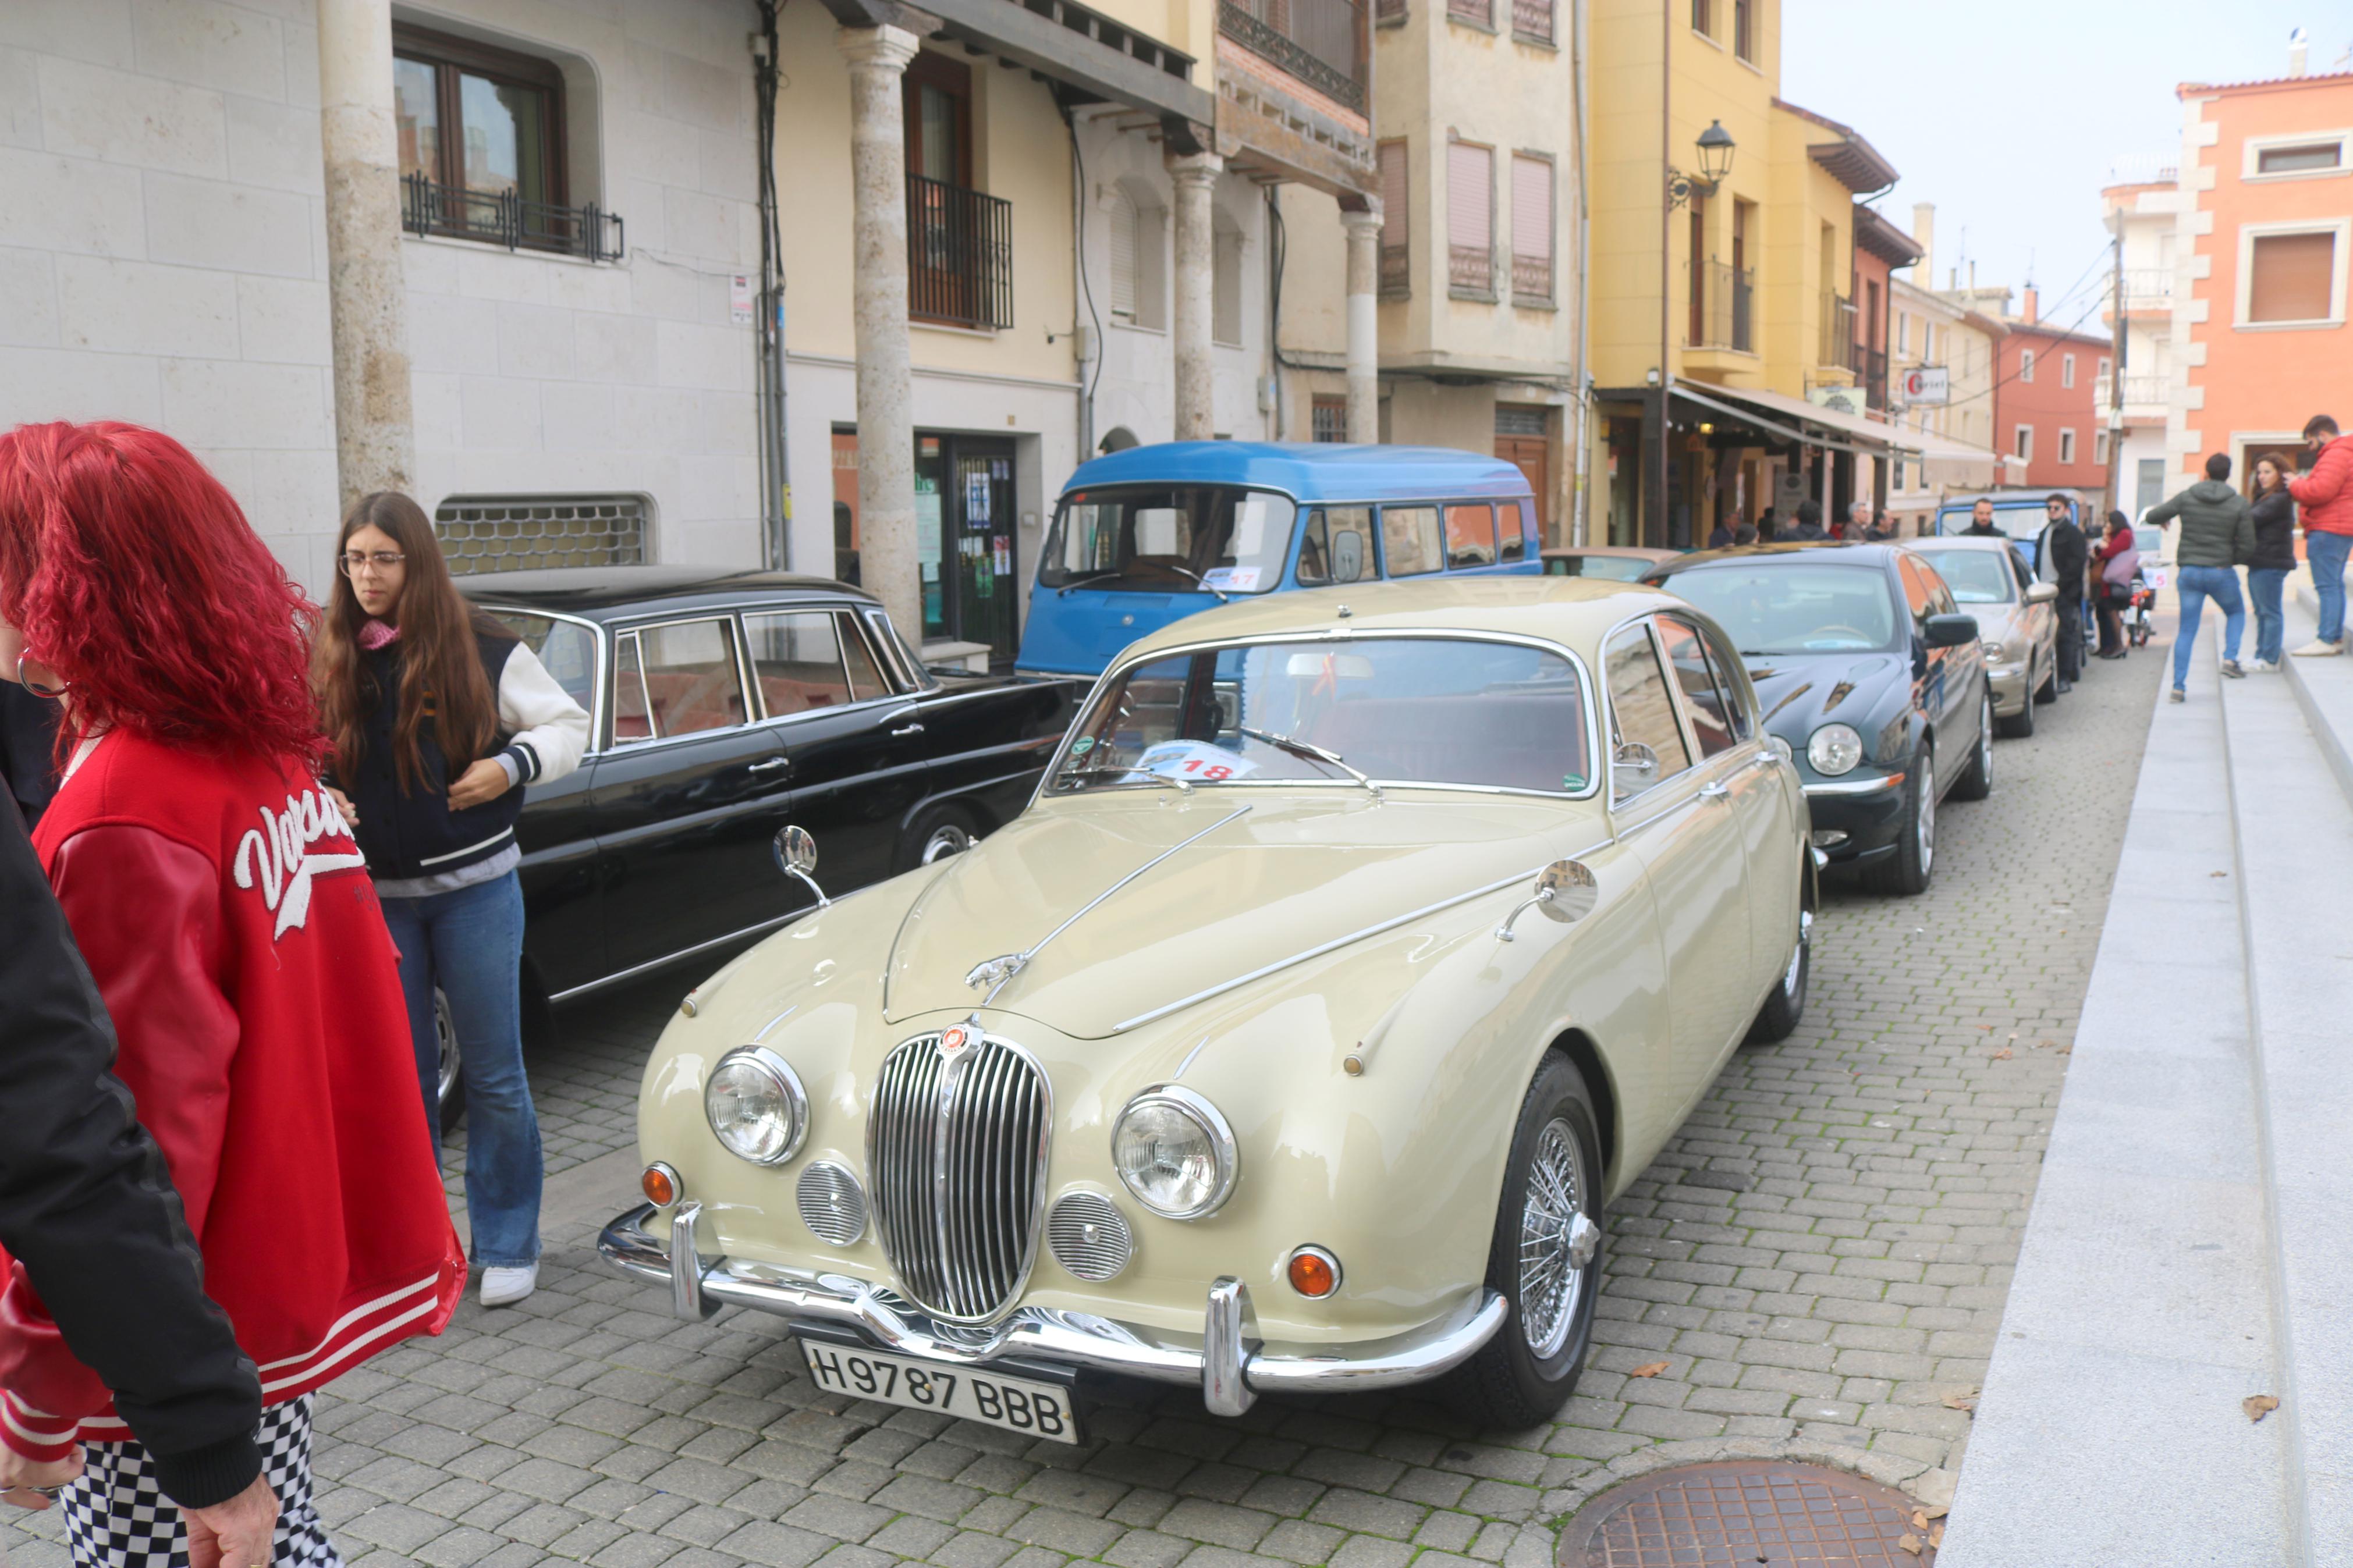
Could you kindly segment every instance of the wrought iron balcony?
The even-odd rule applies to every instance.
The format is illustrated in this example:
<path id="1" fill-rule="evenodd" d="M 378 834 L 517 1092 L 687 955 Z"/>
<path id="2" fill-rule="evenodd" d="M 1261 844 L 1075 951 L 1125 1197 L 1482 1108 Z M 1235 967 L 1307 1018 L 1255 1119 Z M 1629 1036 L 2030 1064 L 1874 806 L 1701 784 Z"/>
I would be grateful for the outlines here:
<path id="1" fill-rule="evenodd" d="M 1449 284 L 1451 291 L 1484 299 L 1493 299 L 1495 289 L 1494 258 L 1488 247 L 1449 244 Z"/>
<path id="2" fill-rule="evenodd" d="M 626 252 L 624 220 L 592 203 L 576 208 L 525 200 L 513 191 L 485 193 L 438 184 L 419 172 L 403 176 L 402 225 L 408 233 L 459 237 L 502 245 L 512 250 L 524 248 L 575 256 L 595 261 L 619 260 Z"/>
<path id="3" fill-rule="evenodd" d="M 1013 324 L 1011 205 L 1008 201 L 911 173 L 907 177 L 909 281 L 909 313 L 913 318 L 977 329 L 1006 329 Z"/>
<path id="4" fill-rule="evenodd" d="M 1699 264 L 1694 290 L 1687 346 L 1698 349 L 1727 349 L 1746 353 L 1754 352 L 1753 329 L 1754 268 L 1736 270 L 1727 263 L 1710 260 Z"/>
<path id="5" fill-rule="evenodd" d="M 1825 291 L 1821 297 L 1821 338 L 1818 365 L 1852 371 L 1856 368 L 1855 339 L 1856 309 L 1851 300 L 1833 291 Z"/>
<path id="6" fill-rule="evenodd" d="M 1368 57 L 1366 8 L 1360 0 L 1219 0 L 1219 32 L 1282 69 L 1300 82 L 1356 113 L 1367 113 Z"/>

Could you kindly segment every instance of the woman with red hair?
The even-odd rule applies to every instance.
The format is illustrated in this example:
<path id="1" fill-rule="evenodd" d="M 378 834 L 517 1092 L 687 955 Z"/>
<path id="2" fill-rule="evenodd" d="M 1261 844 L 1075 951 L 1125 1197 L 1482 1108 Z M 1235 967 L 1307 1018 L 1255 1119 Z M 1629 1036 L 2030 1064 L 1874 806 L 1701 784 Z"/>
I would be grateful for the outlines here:
<path id="1" fill-rule="evenodd" d="M 440 1331 L 462 1291 L 466 1271 L 423 1131 L 396 955 L 356 842 L 315 773 L 321 749 L 307 683 L 307 628 L 316 613 L 260 542 L 225 489 L 175 440 L 131 425 L 24 426 L 0 437 L 0 672 L 60 704 L 65 775 L 34 842 L 118 1031 L 120 1073 L 164 1152 L 205 1263 L 205 1283 L 262 1375 L 264 1471 L 281 1505 L 274 1563 L 337 1563 L 310 1498 L 311 1394 L 336 1376 L 408 1336 Z M 21 1271 L 11 1268 L 0 1301 L 0 1442 L 26 1458 L 58 1459 L 84 1444 L 87 1468 L 61 1499 L 76 1562 L 131 1565 L 185 1561 L 186 1530 L 96 1378 L 75 1359 Z"/>

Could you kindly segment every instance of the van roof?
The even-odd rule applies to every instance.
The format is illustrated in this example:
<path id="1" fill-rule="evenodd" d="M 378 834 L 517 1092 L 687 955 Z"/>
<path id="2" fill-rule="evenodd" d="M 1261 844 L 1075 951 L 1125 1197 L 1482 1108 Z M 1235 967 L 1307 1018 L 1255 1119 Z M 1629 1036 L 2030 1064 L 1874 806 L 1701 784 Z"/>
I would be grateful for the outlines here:
<path id="1" fill-rule="evenodd" d="M 1521 499 L 1533 494 L 1527 478 L 1511 462 L 1459 449 L 1421 447 L 1215 441 L 1143 445 L 1088 460 L 1073 472 L 1063 492 L 1118 484 L 1172 483 L 1245 485 L 1281 491 L 1302 502 L 1463 498 Z"/>

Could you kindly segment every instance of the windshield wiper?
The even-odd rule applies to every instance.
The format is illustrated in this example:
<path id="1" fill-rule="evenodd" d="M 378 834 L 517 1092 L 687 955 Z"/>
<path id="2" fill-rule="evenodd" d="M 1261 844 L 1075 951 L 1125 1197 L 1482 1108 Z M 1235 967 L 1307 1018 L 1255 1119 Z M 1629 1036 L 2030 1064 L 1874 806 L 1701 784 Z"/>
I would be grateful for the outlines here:
<path id="1" fill-rule="evenodd" d="M 1236 725 L 1240 733 L 1303 759 L 1326 764 L 1339 769 L 1366 788 L 1377 801 L 1383 798 L 1379 786 L 1366 774 L 1348 763 L 1337 753 L 1303 741 L 1243 725 Z"/>
<path id="2" fill-rule="evenodd" d="M 1065 596 L 1075 588 L 1089 584 L 1124 575 L 1120 570 L 1114 569 L 1093 573 L 1070 581 L 1060 585 L 1057 592 L 1057 597 Z"/>
<path id="3" fill-rule="evenodd" d="M 1055 776 L 1054 788 L 1082 787 L 1099 776 L 1125 774 L 1141 776 L 1160 784 L 1173 785 L 1188 795 L 1195 788 L 1192 781 L 1155 773 L 1126 763 L 1097 763 L 1087 767 L 1063 767 Z"/>
<path id="4" fill-rule="evenodd" d="M 1229 595 L 1222 590 L 1208 584 L 1205 578 L 1184 566 L 1169 563 L 1166 568 L 1194 582 L 1205 590 L 1215 595 L 1222 604 L 1230 602 Z"/>

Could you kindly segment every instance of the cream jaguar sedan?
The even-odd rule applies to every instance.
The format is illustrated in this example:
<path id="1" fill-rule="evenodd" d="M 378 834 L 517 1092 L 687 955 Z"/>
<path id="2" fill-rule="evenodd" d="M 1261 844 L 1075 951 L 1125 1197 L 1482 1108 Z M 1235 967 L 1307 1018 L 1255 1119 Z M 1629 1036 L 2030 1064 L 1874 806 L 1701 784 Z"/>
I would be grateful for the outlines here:
<path id="1" fill-rule="evenodd" d="M 691 1321 L 736 1304 L 784 1319 L 823 1388 L 1080 1442 L 1087 1378 L 1106 1372 L 1198 1386 L 1211 1413 L 1238 1415 L 1260 1394 L 1370 1390 L 1435 1381 L 1487 1424 L 1525 1427 L 1560 1407 L 1583 1365 L 1599 1288 L 1609 1201 L 1648 1164 L 1743 1039 L 1779 1039 L 1805 1005 L 1814 884 L 1806 803 L 1787 752 L 1764 735 L 1741 662 L 1716 626 L 1681 600 L 1632 584 L 1535 576 L 1297 592 L 1192 616 L 1129 648 L 1099 680 L 1026 811 L 968 851 L 820 907 L 708 979 L 687 998 L 648 1064 L 638 1113 L 647 1202 L 607 1226 L 600 1250 L 623 1271 L 668 1285 L 672 1310 Z M 777 845 L 786 872 L 821 884 L 820 847 L 788 828 Z"/>

